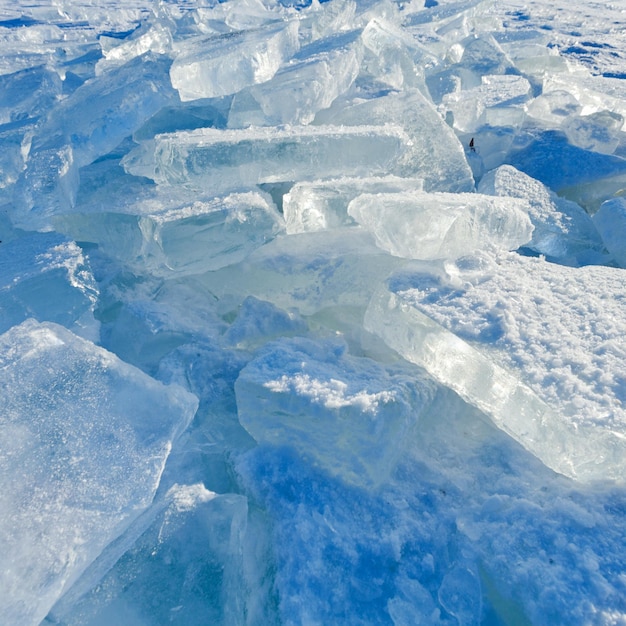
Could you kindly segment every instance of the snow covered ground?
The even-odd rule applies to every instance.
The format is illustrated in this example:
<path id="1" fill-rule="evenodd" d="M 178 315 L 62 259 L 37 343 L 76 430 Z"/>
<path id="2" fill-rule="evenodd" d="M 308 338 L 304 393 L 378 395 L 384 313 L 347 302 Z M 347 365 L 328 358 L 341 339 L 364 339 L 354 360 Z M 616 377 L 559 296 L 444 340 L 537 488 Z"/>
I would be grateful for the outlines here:
<path id="1" fill-rule="evenodd" d="M 0 610 L 6 626 L 309 625 L 621 625 L 626 618 L 626 4 L 568 0 L 339 0 L 53 1 L 43 4 L 0 0 L 0 544 Z"/>

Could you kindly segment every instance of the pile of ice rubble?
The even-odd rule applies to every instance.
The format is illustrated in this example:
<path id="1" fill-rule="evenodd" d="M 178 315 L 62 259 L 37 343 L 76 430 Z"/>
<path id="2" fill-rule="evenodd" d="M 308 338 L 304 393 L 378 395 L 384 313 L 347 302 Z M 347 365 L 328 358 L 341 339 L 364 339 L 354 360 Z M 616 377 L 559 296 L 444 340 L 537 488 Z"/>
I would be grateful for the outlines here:
<path id="1" fill-rule="evenodd" d="M 592 73 L 550 44 L 551 33 L 525 14 L 475 0 L 456 3 L 334 0 L 291 8 L 269 0 L 94 7 L 70 2 L 12 10 L 0 24 L 0 398 L 0 608 L 5 625 L 202 624 L 623 624 L 626 620 L 625 520 L 626 412 L 626 198 L 626 81 Z"/>

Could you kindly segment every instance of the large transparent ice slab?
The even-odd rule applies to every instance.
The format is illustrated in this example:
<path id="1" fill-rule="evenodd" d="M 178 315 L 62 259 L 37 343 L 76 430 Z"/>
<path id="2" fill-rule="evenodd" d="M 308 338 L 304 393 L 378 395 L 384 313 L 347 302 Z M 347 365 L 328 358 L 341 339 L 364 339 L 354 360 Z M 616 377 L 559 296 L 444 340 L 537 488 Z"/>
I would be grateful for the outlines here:
<path id="1" fill-rule="evenodd" d="M 79 184 L 79 168 L 88 164 L 117 147 L 122 140 L 130 135 L 163 106 L 172 101 L 173 95 L 167 72 L 170 63 L 167 59 L 144 55 L 81 86 L 52 110 L 33 138 L 29 150 L 25 169 L 17 183 L 16 200 L 17 209 L 12 217 L 16 225 L 26 228 L 49 228 L 50 216 L 69 210 L 73 206 Z"/>
<path id="2" fill-rule="evenodd" d="M 258 192 L 248 192 L 217 198 L 201 199 L 160 211 L 135 215 L 109 212 L 73 213 L 57 217 L 54 222 L 57 229 L 82 242 L 97 243 L 102 251 L 126 263 L 140 271 L 147 271 L 155 275 L 169 276 L 173 274 L 195 274 L 217 269 L 241 261 L 254 250 L 269 241 L 284 229 L 283 220 L 269 197 Z"/>
<path id="3" fill-rule="evenodd" d="M 576 203 L 559 197 L 542 183 L 509 165 L 504 165 L 485 174 L 478 185 L 478 192 L 491 195 L 524 199 L 528 202 L 528 215 L 534 228 L 531 239 L 526 246 L 537 252 L 562 261 L 574 260 L 578 258 L 583 259 L 594 253 L 598 256 L 602 251 L 602 241 L 589 215 Z"/>
<path id="4" fill-rule="evenodd" d="M 283 198 L 283 213 L 288 234 L 323 230 L 356 224 L 348 212 L 348 205 L 353 199 L 362 194 L 385 193 L 422 190 L 424 180 L 417 178 L 403 178 L 391 176 L 364 178 L 342 178 L 323 181 L 297 182 Z"/>
<path id="5" fill-rule="evenodd" d="M 326 108 L 340 95 L 347 91 L 358 75 L 363 49 L 359 31 L 352 31 L 317 41 L 304 48 L 287 64 L 282 67 L 272 79 L 259 85 L 255 85 L 242 93 L 235 96 L 229 116 L 228 125 L 233 129 L 252 125 L 307 124 L 311 122 L 319 110 Z"/>
<path id="6" fill-rule="evenodd" d="M 235 385 L 239 421 L 259 443 L 293 447 L 306 459 L 348 483 L 373 487 L 387 480 L 403 450 L 410 444 L 413 431 L 420 416 L 432 402 L 437 386 L 427 377 L 416 379 L 414 370 L 400 367 L 386 369 L 370 359 L 353 357 L 345 353 L 345 345 L 325 341 L 317 343 L 306 339 L 285 339 L 268 345 L 259 356 L 243 369 Z"/>
<path id="7" fill-rule="evenodd" d="M 462 147 L 454 132 L 445 122 L 430 101 L 417 88 L 347 105 L 339 102 L 328 110 L 319 113 L 315 122 L 357 126 L 365 124 L 395 124 L 401 126 L 412 141 L 409 147 L 386 173 L 406 177 L 419 177 L 425 179 L 424 188 L 428 191 L 445 191 L 456 192 L 473 191 L 474 181 Z"/>
<path id="8" fill-rule="evenodd" d="M 354 228 L 344 228 L 331 231 L 307 233 L 279 237 L 254 252 L 244 262 L 196 277 L 200 283 L 226 304 L 231 300 L 238 304 L 249 295 L 269 301 L 283 309 L 297 309 L 302 315 L 311 315 L 325 308 L 334 306 L 353 307 L 360 310 L 365 308 L 378 281 L 382 280 L 403 261 L 383 252 L 376 246 L 370 234 Z"/>
<path id="9" fill-rule="evenodd" d="M 525 201 L 513 198 L 495 198 L 479 194 L 430 193 L 414 191 L 415 192 L 363 194 L 351 201 L 348 207 L 348 214 L 359 224 L 373 235 L 378 246 L 392 255 L 412 259 L 427 259 L 446 258 L 453 259 L 484 247 L 494 246 L 510 250 L 516 249 L 525 244 L 531 239 L 533 228 L 527 214 L 528 206 Z"/>
<path id="10" fill-rule="evenodd" d="M 298 20 L 276 22 L 269 26 L 253 30 L 231 32 L 212 37 L 201 37 L 193 41 L 186 40 L 175 58 L 170 71 L 172 85 L 177 89 L 182 102 L 202 98 L 212 98 L 235 93 L 248 86 L 266 81 L 272 78 L 278 70 L 299 48 L 298 31 Z"/>
<path id="11" fill-rule="evenodd" d="M 498 425 L 555 471 L 583 480 L 623 479 L 626 474 L 624 432 L 626 419 L 623 403 L 623 386 L 626 375 L 623 339 L 626 327 L 622 313 L 623 278 L 621 269 L 593 266 L 570 268 L 548 263 L 542 258 L 523 257 L 514 253 L 482 254 L 443 264 L 423 264 L 399 273 L 372 300 L 365 317 L 365 328 L 377 334 L 405 358 L 426 368 L 432 376 L 486 413 Z"/>
<path id="12" fill-rule="evenodd" d="M 65 326 L 81 336 L 95 340 L 98 336 L 99 326 L 93 315 L 98 296 L 98 288 L 91 270 L 81 250 L 76 243 L 56 233 L 32 233 L 3 242 L 0 246 L 0 334 L 31 317 L 41 321 L 51 321 Z"/>
<path id="13" fill-rule="evenodd" d="M 626 200 L 622 197 L 617 197 L 603 203 L 598 211 L 593 217 L 593 222 L 599 232 L 606 247 L 615 260 L 622 268 L 626 268 Z"/>
<path id="14" fill-rule="evenodd" d="M 0 385 L 3 402 L 0 465 L 0 534 L 4 548 L 0 557 L 0 596 L 4 623 L 8 626 L 37 626 L 57 599 L 74 583 L 83 571 L 151 502 L 173 441 L 189 423 L 197 408 L 196 398 L 178 386 L 166 387 L 106 351 L 55 324 L 27 321 L 0 336 Z"/>
<path id="15" fill-rule="evenodd" d="M 302 126 L 229 130 L 199 129 L 195 131 L 158 135 L 153 140 L 144 143 L 124 157 L 123 165 L 130 174 L 150 177 L 159 184 L 185 184 L 214 193 L 230 189 L 247 188 L 262 183 L 308 180 L 334 176 L 364 176 L 380 174 L 394 169 L 398 160 L 404 157 L 411 140 L 400 126 L 382 124 L 378 126 Z"/>
<path id="16" fill-rule="evenodd" d="M 125 626 L 140 626 L 147 623 L 192 624 L 208 623 L 218 625 L 242 623 L 246 605 L 247 582 L 243 574 L 248 510 L 247 500 L 243 495 L 229 494 L 221 495 L 208 490 L 201 484 L 175 484 L 138 522 L 145 528 L 137 538 L 122 536 L 118 546 L 112 545 L 77 584 L 78 588 L 92 584 L 81 597 L 73 590 L 52 609 L 49 619 L 71 626 L 87 626 L 122 620 Z"/>

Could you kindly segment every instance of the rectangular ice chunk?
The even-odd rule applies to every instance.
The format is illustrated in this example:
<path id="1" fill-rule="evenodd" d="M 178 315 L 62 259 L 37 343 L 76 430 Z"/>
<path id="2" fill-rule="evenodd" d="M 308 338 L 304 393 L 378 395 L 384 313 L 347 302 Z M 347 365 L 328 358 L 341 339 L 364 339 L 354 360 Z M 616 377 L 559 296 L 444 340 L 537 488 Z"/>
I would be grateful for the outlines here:
<path id="1" fill-rule="evenodd" d="M 353 357 L 344 353 L 345 346 L 326 342 L 317 343 L 303 339 L 289 339 L 271 344 L 254 360 L 243 369 L 235 385 L 239 421 L 257 441 L 280 446 L 292 446 L 305 458 L 347 482 L 372 488 L 387 479 L 403 449 L 410 443 L 412 433 L 420 415 L 432 402 L 437 386 L 427 377 L 421 380 L 415 378 L 416 371 L 409 372 L 401 367 L 386 369 L 371 359 Z"/>
<path id="2" fill-rule="evenodd" d="M 241 263 L 198 276 L 198 282 L 221 300 L 241 302 L 249 295 L 268 301 L 284 309 L 296 309 L 304 315 L 310 315 L 329 307 L 350 307 L 360 311 L 364 310 L 378 282 L 385 279 L 402 261 L 383 252 L 376 246 L 370 234 L 359 229 L 345 228 L 331 231 L 307 233 L 279 237 L 257 250 Z"/>
<path id="3" fill-rule="evenodd" d="M 553 264 L 540 257 L 528 257 L 503 252 L 497 255 L 482 253 L 452 262 L 415 265 L 391 278 L 389 291 L 384 290 L 373 298 L 365 317 L 365 327 L 383 338 L 387 344 L 409 360 L 426 368 L 438 380 L 489 415 L 495 423 L 556 471 L 582 480 L 611 479 L 623 480 L 626 474 L 624 429 L 626 418 L 623 402 L 626 374 L 624 337 L 626 330 L 622 309 L 623 289 L 622 269 L 596 266 L 573 268 Z"/>
<path id="4" fill-rule="evenodd" d="M 391 176 L 364 178 L 345 178 L 308 182 L 297 182 L 283 198 L 283 213 L 288 234 L 317 231 L 346 226 L 354 225 L 355 221 L 348 214 L 348 205 L 357 196 L 368 193 L 386 193 L 422 190 L 424 180 L 417 178 L 403 178 Z"/>
<path id="5" fill-rule="evenodd" d="M 254 250 L 269 241 L 284 229 L 283 220 L 269 197 L 259 192 L 230 194 L 226 197 L 199 199 L 170 209 L 138 215 L 104 212 L 80 214 L 74 213 L 61 216 L 55 220 L 55 227 L 78 240 L 97 243 L 104 252 L 136 268 L 138 272 L 149 272 L 156 275 L 169 276 L 173 274 L 194 274 L 217 269 L 241 261 Z"/>
<path id="6" fill-rule="evenodd" d="M 227 190 L 246 188 L 262 183 L 308 180 L 334 176 L 369 176 L 384 173 L 394 169 L 399 159 L 404 158 L 411 140 L 400 126 L 382 124 L 378 126 L 303 126 L 226 130 L 208 129 L 159 135 L 130 152 L 121 162 L 130 174 L 152 178 L 159 184 L 185 184 L 214 193 Z"/>
<path id="7" fill-rule="evenodd" d="M 526 201 L 512 198 L 498 198 L 477 194 L 428 193 L 416 191 L 412 192 L 365 194 L 357 197 L 348 205 L 348 214 L 373 235 L 379 247 L 395 256 L 413 259 L 455 258 L 484 247 L 495 246 L 510 250 L 518 248 L 530 240 L 533 228 L 527 214 L 528 206 Z"/>
<path id="8" fill-rule="evenodd" d="M 401 93 L 394 93 L 368 100 L 347 104 L 338 102 L 329 109 L 319 113 L 315 121 L 321 124 L 340 124 L 352 127 L 367 124 L 392 124 L 400 126 L 410 139 L 410 145 L 385 173 L 405 177 L 419 177 L 424 179 L 424 188 L 428 191 L 465 192 L 474 191 L 474 179 L 470 168 L 466 160 L 463 148 L 453 131 L 445 122 L 432 103 L 418 89 L 408 89 Z"/>
<path id="9" fill-rule="evenodd" d="M 196 398 L 178 386 L 166 387 L 102 349 L 55 324 L 27 321 L 0 336 L 0 395 L 4 401 L 0 419 L 0 538 L 3 548 L 0 558 L 0 605 L 6 626 L 38 626 L 57 599 L 71 586 L 90 563 L 151 503 L 174 438 L 189 424 L 198 404 Z"/>
<path id="10" fill-rule="evenodd" d="M 270 80 L 278 70 L 299 48 L 297 20 L 282 21 L 254 30 L 230 32 L 219 36 L 209 37 L 204 36 L 192 41 L 186 40 L 175 58 L 170 71 L 171 83 L 178 92 L 182 101 L 223 96 L 235 93 L 248 86 Z"/>

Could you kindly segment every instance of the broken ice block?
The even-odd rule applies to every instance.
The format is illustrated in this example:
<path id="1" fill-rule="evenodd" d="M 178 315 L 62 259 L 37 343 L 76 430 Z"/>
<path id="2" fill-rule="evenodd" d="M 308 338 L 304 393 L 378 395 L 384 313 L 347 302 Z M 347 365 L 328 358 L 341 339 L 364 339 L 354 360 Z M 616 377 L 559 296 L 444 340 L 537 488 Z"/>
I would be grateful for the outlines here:
<path id="1" fill-rule="evenodd" d="M 530 96 L 531 92 L 531 86 L 527 79 L 521 76 L 511 75 L 489 75 L 481 77 L 481 84 L 474 88 L 455 92 L 445 95 L 441 107 L 442 112 L 452 114 L 454 127 L 462 132 L 472 133 L 485 124 L 490 124 L 495 126 L 493 118 L 499 115 L 503 118 L 506 111 L 509 116 L 509 120 L 497 120 L 516 122 L 515 126 L 521 126 L 524 116 L 523 106 Z M 511 110 L 518 112 L 516 116 Z"/>
<path id="2" fill-rule="evenodd" d="M 415 380 L 415 372 L 399 367 L 386 369 L 370 359 L 352 357 L 344 353 L 344 346 L 327 342 L 317 343 L 303 339 L 284 339 L 267 346 L 258 357 L 243 369 L 235 385 L 239 421 L 257 441 L 279 446 L 291 446 L 316 465 L 348 482 L 370 487 L 378 485 L 387 479 L 403 449 L 409 444 L 412 432 L 421 414 L 432 402 L 437 387 L 427 377 Z"/>
<path id="3" fill-rule="evenodd" d="M 401 127 L 392 125 L 364 126 L 298 126 L 279 128 L 256 128 L 231 130 L 201 129 L 194 131 L 159 135 L 130 152 L 121 162 L 130 174 L 150 177 L 159 184 L 185 184 L 214 193 L 222 191 L 249 187 L 262 183 L 308 180 L 334 176 L 369 176 L 388 172 L 404 156 L 411 140 Z"/>
<path id="4" fill-rule="evenodd" d="M 485 174 L 478 185 L 478 191 L 485 194 L 524 199 L 528 202 L 527 209 L 530 220 L 534 228 L 531 239 L 526 247 L 555 259 L 566 261 L 593 251 L 600 253 L 602 249 L 602 241 L 589 215 L 577 204 L 558 196 L 539 181 L 509 165 L 504 165 Z"/>
<path id="5" fill-rule="evenodd" d="M 235 96 L 229 117 L 228 126 L 234 128 L 256 125 L 297 124 L 309 124 L 319 110 L 326 108 L 341 94 L 347 91 L 357 77 L 362 56 L 362 44 L 360 40 L 360 31 L 350 31 L 312 44 L 303 49 L 269 81 L 250 87 L 248 91 Z"/>
<path id="6" fill-rule="evenodd" d="M 361 76 L 367 76 L 369 80 L 378 81 L 395 89 L 418 87 L 422 84 L 423 80 L 421 68 L 435 61 L 435 57 L 404 31 L 391 21 L 378 17 L 370 20 L 363 30 L 362 38 L 365 48 L 365 55 L 361 67 Z"/>
<path id="7" fill-rule="evenodd" d="M 195 40 L 185 40 L 183 49 L 175 58 L 170 71 L 171 83 L 178 92 L 182 101 L 223 96 L 235 93 L 248 86 L 267 81 L 273 77 L 278 70 L 299 48 L 298 35 L 298 20 L 279 21 L 269 26 L 253 30 L 233 32 L 214 37 L 201 37 Z"/>
<path id="8" fill-rule="evenodd" d="M 398 273 L 389 281 L 390 291 L 383 290 L 373 298 L 365 317 L 365 328 L 383 338 L 387 344 L 407 359 L 426 368 L 433 377 L 485 412 L 500 427 L 555 471 L 583 480 L 623 479 L 626 474 L 624 429 L 626 425 L 623 394 L 626 366 L 623 356 L 626 325 L 622 311 L 623 281 L 622 270 L 598 266 L 570 268 L 513 253 L 479 254 L 450 263 L 423 263 Z"/>
<path id="9" fill-rule="evenodd" d="M 162 58 L 155 58 L 147 54 L 84 84 L 54 108 L 33 138 L 26 162 L 26 167 L 17 184 L 16 202 L 17 208 L 12 218 L 17 226 L 32 229 L 49 228 L 50 217 L 68 210 L 74 205 L 79 184 L 79 169 L 112 150 L 157 111 L 172 100 L 173 94 L 167 74 L 169 60 Z"/>
<path id="10" fill-rule="evenodd" d="M 598 211 L 593 217 L 593 222 L 598 230 L 606 247 L 616 261 L 622 268 L 626 268 L 626 199 L 622 197 L 617 197 L 603 203 Z"/>
<path id="11" fill-rule="evenodd" d="M 318 114 L 316 123 L 340 124 L 355 127 L 366 124 L 392 124 L 400 126 L 409 137 L 410 144 L 394 163 L 390 163 L 385 173 L 405 177 L 415 177 L 424 178 L 424 190 L 458 192 L 473 191 L 474 187 L 473 175 L 467 163 L 463 148 L 453 131 L 445 122 L 435 108 L 420 91 L 414 89 L 348 105 L 338 102 L 329 109 Z"/>
<path id="12" fill-rule="evenodd" d="M 423 187 L 423 180 L 418 178 L 402 178 L 395 176 L 383 176 L 385 177 L 332 179 L 327 181 L 297 182 L 283 198 L 283 213 L 288 234 L 317 231 L 353 225 L 354 221 L 347 211 L 350 201 L 361 194 L 370 193 L 388 193 L 406 191 L 421 191 Z"/>
<path id="13" fill-rule="evenodd" d="M 392 255 L 412 259 L 456 258 L 480 248 L 494 246 L 510 250 L 519 248 L 531 239 L 533 228 L 527 214 L 527 205 L 525 201 L 512 198 L 495 199 L 481 194 L 461 194 L 408 192 L 396 193 L 363 194 L 354 199 L 348 206 L 348 214 L 373 235 L 378 246 Z"/>
<path id="14" fill-rule="evenodd" d="M 560 89 L 545 91 L 530 103 L 527 108 L 528 115 L 549 126 L 561 126 L 566 120 L 579 114 L 582 108 L 576 98 L 568 91 Z"/>
<path id="15" fill-rule="evenodd" d="M 55 324 L 27 321 L 0 336 L 0 394 L 3 399 L 0 434 L 0 536 L 3 548 L 0 558 L 0 604 L 6 626 L 37 626 L 53 605 L 111 540 L 115 539 L 151 502 L 173 441 L 189 423 L 196 409 L 197 399 L 178 386 L 166 387 L 106 351 Z"/>
<path id="16" fill-rule="evenodd" d="M 62 83 L 58 73 L 45 66 L 40 66 L 19 71 L 10 74 L 0 75 L 0 125 L 23 121 L 29 118 L 36 119 L 46 114 L 60 96 L 62 91 Z"/>
<path id="17" fill-rule="evenodd" d="M 614 153 L 622 138 L 621 130 L 624 123 L 624 117 L 617 113 L 605 109 L 591 114 L 578 117 L 572 117 L 563 125 L 563 129 L 570 143 L 583 149 L 606 154 Z"/>
<path id="18" fill-rule="evenodd" d="M 75 243 L 56 233 L 31 233 L 0 244 L 0 333 L 32 316 L 40 321 L 52 321 L 67 327 L 83 337 L 95 340 L 98 336 L 99 325 L 92 316 L 98 295 L 97 285 L 81 250 Z"/>
<path id="19" fill-rule="evenodd" d="M 73 590 L 52 609 L 51 616 L 54 621 L 72 626 L 101 624 L 122 619 L 126 626 L 136 626 L 149 623 L 166 623 L 180 626 L 194 624 L 241 624 L 246 607 L 246 582 L 243 567 L 248 508 L 247 500 L 244 496 L 233 494 L 220 495 L 206 489 L 202 484 L 184 485 L 175 484 L 146 514 L 149 519 L 143 532 L 121 555 L 102 555 L 118 560 L 103 572 L 86 572 L 94 584 L 82 597 L 74 598 Z M 131 543 L 132 538 L 121 538 Z"/>
<path id="20" fill-rule="evenodd" d="M 383 252 L 376 246 L 370 234 L 359 229 L 345 228 L 331 231 L 308 233 L 279 237 L 258 249 L 242 262 L 197 277 L 198 282 L 225 303 L 232 299 L 238 304 L 249 295 L 268 301 L 283 309 L 295 309 L 304 315 L 311 315 L 328 307 L 352 307 L 359 311 L 365 308 L 377 283 L 387 277 L 402 261 Z"/>
<path id="21" fill-rule="evenodd" d="M 204 200 L 200 199 L 171 209 L 139 215 L 119 214 L 104 212 L 81 214 L 73 213 L 59 217 L 54 222 L 57 229 L 68 234 L 77 240 L 97 243 L 104 252 L 142 271 L 148 271 L 155 275 L 194 274 L 217 269 L 242 260 L 255 249 L 270 240 L 284 228 L 282 218 L 269 198 L 257 191 Z"/>

